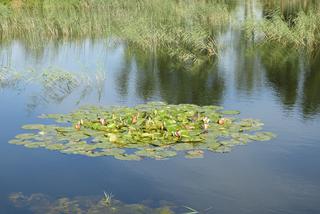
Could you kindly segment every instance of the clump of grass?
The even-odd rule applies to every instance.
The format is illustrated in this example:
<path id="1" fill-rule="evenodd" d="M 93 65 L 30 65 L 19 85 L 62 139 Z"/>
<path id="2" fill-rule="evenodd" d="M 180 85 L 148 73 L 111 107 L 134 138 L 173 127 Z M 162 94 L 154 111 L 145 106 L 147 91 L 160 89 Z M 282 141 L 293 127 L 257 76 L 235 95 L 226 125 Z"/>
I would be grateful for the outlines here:
<path id="1" fill-rule="evenodd" d="M 218 0 L 213 0 L 209 1 L 203 0 L 176 1 L 172 0 L 116 0 L 112 1 L 98 0 L 71 0 L 67 1 L 53 0 L 46 0 L 24 1 L 20 0 L 21 4 L 0 4 L 0 36 L 2 40 L 7 40 L 18 39 L 27 41 L 32 44 L 39 44 L 39 41 L 45 41 L 49 39 L 61 39 L 109 37 L 114 37 L 119 38 L 127 42 L 129 46 L 136 45 L 142 48 L 155 51 L 164 51 L 179 60 L 195 62 L 201 56 L 211 57 L 217 54 L 217 46 L 214 39 L 215 36 L 214 27 L 226 23 L 229 19 L 230 13 L 226 4 Z"/>
<path id="2" fill-rule="evenodd" d="M 301 11 L 298 13 L 296 17 L 289 21 L 289 22 L 285 20 L 283 16 L 279 14 L 275 14 L 271 19 L 265 19 L 259 22 L 247 21 L 246 25 L 246 29 L 251 32 L 253 31 L 263 33 L 263 43 L 275 42 L 281 45 L 286 46 L 293 46 L 297 48 L 306 48 L 310 52 L 312 52 L 318 48 L 320 44 L 320 11 L 315 9 L 307 12 Z"/>
<path id="3" fill-rule="evenodd" d="M 217 54 L 217 47 L 214 38 L 214 27 L 227 21 L 229 17 L 229 13 L 224 4 L 218 4 L 216 0 L 209 3 L 202 1 L 189 1 L 187 5 L 185 2 L 177 2 L 170 0 L 162 1 L 142 1 L 144 6 L 136 9 L 135 11 L 131 12 L 131 16 L 126 19 L 115 20 L 119 28 L 115 31 L 118 36 L 123 37 L 128 41 L 135 45 L 151 50 L 165 51 L 165 52 L 181 61 L 190 61 L 194 62 L 198 60 L 200 56 L 212 56 Z M 132 26 L 133 22 L 137 27 Z"/>

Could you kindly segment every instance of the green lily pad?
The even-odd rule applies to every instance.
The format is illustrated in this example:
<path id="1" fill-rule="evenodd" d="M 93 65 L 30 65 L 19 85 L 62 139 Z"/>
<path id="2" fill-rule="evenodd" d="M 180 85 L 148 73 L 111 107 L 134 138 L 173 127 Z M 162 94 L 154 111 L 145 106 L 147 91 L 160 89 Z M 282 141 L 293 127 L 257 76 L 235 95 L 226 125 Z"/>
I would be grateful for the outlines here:
<path id="1" fill-rule="evenodd" d="M 9 141 L 9 144 L 22 145 L 30 144 L 34 142 L 32 141 L 23 140 L 19 139 L 13 139 Z"/>
<path id="2" fill-rule="evenodd" d="M 23 140 L 33 139 L 35 136 L 35 134 L 29 133 L 24 133 L 26 134 L 22 134 L 16 135 L 17 140 L 18 139 Z"/>
<path id="3" fill-rule="evenodd" d="M 251 135 L 250 138 L 251 140 L 260 141 L 268 141 L 275 137 L 275 135 L 273 133 L 269 132 L 259 132 L 254 135 Z"/>
<path id="4" fill-rule="evenodd" d="M 138 161 L 136 160 L 141 160 L 141 157 L 138 156 L 133 154 L 118 154 L 114 156 L 116 159 L 123 160 L 134 160 Z"/>
<path id="5" fill-rule="evenodd" d="M 194 146 L 190 143 L 181 143 L 174 145 L 173 148 L 174 149 L 178 151 L 183 151 L 190 150 L 194 149 Z"/>
<path id="6" fill-rule="evenodd" d="M 107 155 L 111 155 L 115 156 L 116 155 L 120 155 L 126 152 L 125 151 L 125 150 L 117 148 L 109 148 L 111 149 L 106 149 L 102 150 L 103 152 L 103 154 Z"/>
<path id="7" fill-rule="evenodd" d="M 61 144 L 52 144 L 45 147 L 49 150 L 63 150 L 65 147 L 65 145 Z"/>
<path id="8" fill-rule="evenodd" d="M 41 130 L 45 128 L 46 127 L 42 124 L 30 124 L 22 126 L 23 129 L 30 130 Z"/>
<path id="9" fill-rule="evenodd" d="M 185 157 L 188 158 L 192 158 L 190 159 L 195 158 L 202 158 L 204 153 L 202 150 L 191 150 L 193 151 L 188 151 Z"/>
<path id="10" fill-rule="evenodd" d="M 235 115 L 240 114 L 240 111 L 232 110 L 227 110 L 220 112 L 224 115 Z"/>
<path id="11" fill-rule="evenodd" d="M 205 150 L 213 152 L 230 152 L 232 147 L 254 141 L 266 141 L 275 137 L 274 134 L 267 132 L 256 132 L 264 126 L 259 120 L 251 119 L 227 118 L 222 116 L 227 114 L 234 115 L 240 113 L 236 111 L 221 111 L 222 107 L 212 106 L 199 106 L 190 104 L 170 105 L 159 102 L 153 102 L 136 106 L 131 108 L 127 107 L 111 107 L 85 106 L 69 114 L 56 114 L 42 115 L 41 118 L 55 120 L 56 124 L 31 124 L 23 126 L 23 129 L 36 131 L 38 132 L 21 134 L 17 135 L 15 139 L 10 141 L 11 144 L 22 145 L 29 148 L 36 148 L 41 147 L 51 150 L 56 150 L 66 154 L 75 154 L 84 155 L 92 157 L 107 156 L 111 156 L 121 160 L 139 160 L 143 158 L 162 159 L 170 158 L 176 156 L 178 151 L 186 151 L 186 158 L 198 158 L 202 157 Z M 218 124 L 217 120 L 223 117 L 223 123 Z"/>

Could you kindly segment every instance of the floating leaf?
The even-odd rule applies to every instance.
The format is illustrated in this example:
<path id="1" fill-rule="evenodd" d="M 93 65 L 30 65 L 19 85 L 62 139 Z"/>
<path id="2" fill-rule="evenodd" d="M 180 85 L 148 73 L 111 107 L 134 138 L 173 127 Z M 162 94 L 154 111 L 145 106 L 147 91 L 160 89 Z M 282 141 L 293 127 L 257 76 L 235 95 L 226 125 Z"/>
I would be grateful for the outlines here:
<path id="1" fill-rule="evenodd" d="M 227 110 L 220 112 L 224 115 L 235 115 L 240 114 L 240 111 L 232 110 Z"/>
<path id="2" fill-rule="evenodd" d="M 275 135 L 273 133 L 269 132 L 259 132 L 254 135 L 251 135 L 250 138 L 251 140 L 260 141 L 268 141 L 275 137 Z"/>
<path id="3" fill-rule="evenodd" d="M 24 140 L 33 139 L 35 136 L 35 134 L 29 133 L 25 133 L 27 134 L 22 134 L 16 135 L 16 138 L 19 139 Z"/>
<path id="4" fill-rule="evenodd" d="M 133 154 L 118 154 L 114 156 L 116 159 L 123 160 L 141 160 L 141 157 L 138 156 Z"/>
<path id="5" fill-rule="evenodd" d="M 49 150 L 63 150 L 65 147 L 65 145 L 61 144 L 52 144 L 45 147 Z"/>
<path id="6" fill-rule="evenodd" d="M 30 130 L 41 130 L 45 128 L 45 125 L 41 124 L 28 124 L 30 125 L 26 125 L 22 126 L 23 129 Z"/>
<path id="7" fill-rule="evenodd" d="M 92 157 L 105 156 L 113 156 L 118 159 L 125 160 L 139 160 L 143 158 L 164 159 L 176 156 L 178 151 L 186 151 L 186 158 L 198 158 L 202 157 L 205 150 L 216 152 L 229 152 L 233 146 L 245 144 L 252 141 L 264 141 L 272 139 L 274 135 L 268 132 L 253 132 L 262 128 L 263 124 L 259 120 L 230 118 L 222 117 L 226 114 L 237 114 L 240 112 L 234 111 L 221 111 L 222 107 L 212 106 L 199 106 L 190 104 L 170 105 L 164 103 L 152 102 L 131 108 L 125 107 L 111 107 L 107 108 L 94 106 L 86 106 L 68 114 L 54 114 L 42 115 L 41 118 L 47 118 L 54 119 L 57 123 L 64 122 L 68 124 L 54 124 L 50 125 L 38 124 L 33 124 L 22 126 L 27 130 L 36 130 L 36 133 L 27 133 L 17 135 L 15 139 L 10 141 L 11 144 L 22 145 L 29 148 L 36 148 L 41 147 L 51 150 L 56 150 L 68 154 L 78 154 Z M 218 119 L 223 119 L 223 123 L 217 123 Z"/>
<path id="8" fill-rule="evenodd" d="M 180 143 L 175 145 L 174 144 L 173 148 L 178 151 L 192 150 L 194 147 L 191 143 Z"/>
<path id="9" fill-rule="evenodd" d="M 186 156 L 184 157 L 189 158 L 202 158 L 204 153 L 202 150 L 191 150 L 193 151 L 188 151 Z"/>

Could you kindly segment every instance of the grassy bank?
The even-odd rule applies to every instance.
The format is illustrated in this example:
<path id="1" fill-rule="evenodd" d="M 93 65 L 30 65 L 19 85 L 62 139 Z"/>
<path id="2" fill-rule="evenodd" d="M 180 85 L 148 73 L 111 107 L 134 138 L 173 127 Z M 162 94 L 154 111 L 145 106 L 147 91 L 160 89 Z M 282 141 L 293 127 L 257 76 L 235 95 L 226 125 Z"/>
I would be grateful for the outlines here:
<path id="1" fill-rule="evenodd" d="M 217 51 L 214 28 L 229 20 L 229 13 L 227 5 L 219 0 L 213 0 L 209 1 L 201 0 L 176 1 L 172 0 L 73 0 L 66 1 L 54 0 L 35 0 L 31 1 L 13 0 L 0 4 L 0 35 L 2 40 L 11 40 L 16 39 L 23 40 L 31 44 L 34 43 L 47 42 L 47 40 L 83 38 L 114 37 L 122 39 L 132 45 L 136 45 L 142 48 L 150 50 L 164 50 L 172 56 L 184 61 L 190 61 L 194 62 L 198 60 L 200 56 L 210 57 L 216 55 Z"/>

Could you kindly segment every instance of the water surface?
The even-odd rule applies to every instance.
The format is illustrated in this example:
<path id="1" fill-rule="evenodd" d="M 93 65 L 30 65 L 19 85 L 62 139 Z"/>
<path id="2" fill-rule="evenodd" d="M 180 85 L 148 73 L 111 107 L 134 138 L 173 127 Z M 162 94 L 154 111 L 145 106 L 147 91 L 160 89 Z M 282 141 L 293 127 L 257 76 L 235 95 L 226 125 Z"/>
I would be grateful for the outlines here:
<path id="1" fill-rule="evenodd" d="M 92 82 L 91 87 L 82 86 L 56 94 L 50 90 L 46 90 L 40 83 L 24 81 L 7 84 L 0 84 L 0 170 L 0 213 L 27 213 L 23 208 L 16 208 L 8 199 L 9 193 L 22 192 L 27 195 L 34 193 L 49 194 L 52 198 L 103 195 L 103 191 L 112 192 L 118 200 L 128 203 L 139 203 L 148 199 L 155 206 L 162 200 L 169 201 L 180 206 L 189 206 L 199 210 L 211 209 L 206 213 L 320 213 L 320 172 L 318 168 L 320 161 L 320 53 L 308 58 L 302 51 L 288 50 L 275 45 L 260 46 L 255 43 L 255 35 L 248 39 L 240 28 L 231 25 L 223 28 L 217 35 L 217 40 L 222 49 L 218 58 L 189 70 L 166 56 L 140 50 L 129 50 L 125 43 L 116 42 L 112 39 L 90 39 L 78 41 L 52 42 L 41 48 L 33 49 L 18 40 L 0 45 L 0 65 L 19 72 L 34 71 L 42 71 L 46 69 L 61 69 L 90 77 Z M 241 111 L 241 117 L 260 118 L 265 124 L 265 130 L 274 132 L 279 136 L 270 142 L 258 143 L 237 147 L 230 153 L 222 154 L 207 153 L 203 159 L 190 160 L 179 157 L 164 161 L 146 160 L 136 162 L 115 160 L 111 157 L 93 158 L 75 155 L 66 155 L 56 152 L 39 149 L 30 149 L 6 143 L 16 135 L 23 132 L 20 127 L 25 124 L 41 122 L 37 116 L 43 113 L 65 113 L 86 104 L 134 106 L 148 101 L 163 101 L 171 104 L 190 103 L 201 105 L 220 105 L 228 109 L 236 109 Z M 239 3 L 235 10 L 240 21 L 246 16 L 255 14 L 256 18 L 265 18 L 267 9 L 265 5 L 256 3 L 247 5 Z"/>

